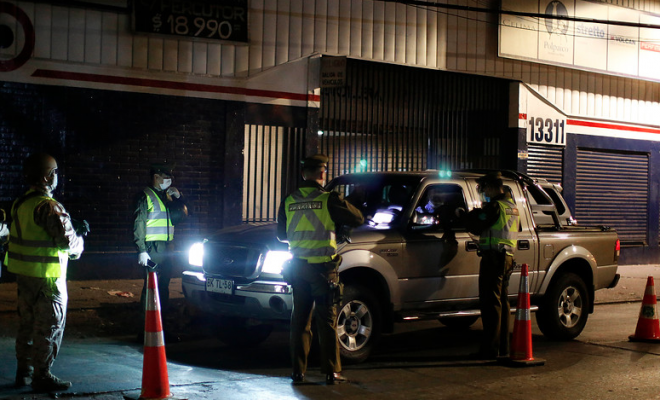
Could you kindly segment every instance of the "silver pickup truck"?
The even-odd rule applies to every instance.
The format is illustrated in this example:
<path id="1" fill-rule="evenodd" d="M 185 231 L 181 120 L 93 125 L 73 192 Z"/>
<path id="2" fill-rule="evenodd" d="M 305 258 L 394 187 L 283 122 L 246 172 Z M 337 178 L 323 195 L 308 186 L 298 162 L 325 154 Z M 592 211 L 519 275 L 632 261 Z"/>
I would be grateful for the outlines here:
<path id="1" fill-rule="evenodd" d="M 327 188 L 341 193 L 364 213 L 367 223 L 351 232 L 350 241 L 338 246 L 343 261 L 339 269 L 345 288 L 338 319 L 338 335 L 343 359 L 349 363 L 366 360 L 382 333 L 391 332 L 395 322 L 435 318 L 447 326 L 468 327 L 479 318 L 478 289 L 479 260 L 477 238 L 467 231 L 456 209 L 470 210 L 481 205 L 485 199 L 477 190 L 476 179 L 488 171 L 451 171 L 361 173 L 340 176 L 330 182 Z M 512 171 L 504 171 L 506 190 L 510 191 L 520 211 L 521 223 L 515 259 L 518 266 L 526 263 L 529 267 L 529 290 L 540 330 L 550 339 L 569 340 L 580 334 L 594 308 L 595 290 L 614 287 L 618 283 L 617 264 L 619 253 L 619 240 L 615 230 L 605 226 L 585 227 L 577 224 L 561 196 L 559 186 Z M 289 321 L 292 304 L 291 290 L 280 274 L 283 262 L 291 257 L 286 244 L 277 241 L 275 233 L 276 223 L 245 225 L 224 229 L 190 248 L 189 265 L 183 275 L 183 291 L 188 302 L 200 312 L 222 322 L 219 337 L 228 343 L 248 345 L 259 343 L 267 338 L 276 322 Z M 516 304 L 520 275 L 519 266 L 513 273 L 509 288 L 512 304 Z"/>

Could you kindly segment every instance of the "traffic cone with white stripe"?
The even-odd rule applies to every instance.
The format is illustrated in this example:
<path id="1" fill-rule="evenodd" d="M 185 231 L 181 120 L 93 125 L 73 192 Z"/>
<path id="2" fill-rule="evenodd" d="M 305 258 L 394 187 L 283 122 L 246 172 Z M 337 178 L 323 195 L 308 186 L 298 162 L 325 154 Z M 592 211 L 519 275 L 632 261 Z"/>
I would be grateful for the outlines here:
<path id="1" fill-rule="evenodd" d="M 532 334 L 530 312 L 529 277 L 528 264 L 522 264 L 521 270 L 521 274 L 516 313 L 514 325 L 509 364 L 516 366 L 536 366 L 545 364 L 545 360 L 541 359 L 534 359 L 532 352 Z"/>
<path id="2" fill-rule="evenodd" d="M 147 281 L 147 293 L 145 319 L 145 331 L 142 386 L 140 399 L 165 399 L 171 397 L 168 375 L 163 329 L 160 308 L 160 304 L 157 281 L 157 274 L 153 271 L 149 271 Z"/>
<path id="3" fill-rule="evenodd" d="M 641 307 L 636 330 L 634 335 L 629 336 L 629 341 L 652 342 L 660 342 L 660 322 L 658 318 L 657 303 L 654 287 L 654 280 L 653 276 L 648 276 L 646 288 Z"/>

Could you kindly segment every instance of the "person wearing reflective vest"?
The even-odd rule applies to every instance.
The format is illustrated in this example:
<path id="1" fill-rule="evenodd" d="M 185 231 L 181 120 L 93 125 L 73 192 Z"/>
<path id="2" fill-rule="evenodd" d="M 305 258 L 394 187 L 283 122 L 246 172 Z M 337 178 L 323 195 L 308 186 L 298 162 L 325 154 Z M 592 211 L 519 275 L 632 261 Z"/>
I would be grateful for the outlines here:
<path id="1" fill-rule="evenodd" d="M 173 254 L 174 226 L 182 221 L 187 215 L 187 208 L 183 198 L 177 188 L 171 186 L 173 177 L 172 166 L 165 164 L 153 164 L 150 169 L 150 185 L 142 190 L 137 196 L 134 217 L 134 225 L 133 238 L 138 254 L 138 264 L 144 269 L 144 283 L 141 295 L 141 308 L 144 313 L 146 301 L 148 266 L 155 266 L 161 310 L 163 315 L 167 312 L 169 303 L 169 284 L 172 276 L 173 266 Z M 144 329 L 139 329 L 138 334 L 138 341 L 142 341 L 144 337 Z M 176 340 L 176 337 L 165 331 L 166 339 Z"/>
<path id="2" fill-rule="evenodd" d="M 520 220 L 518 210 L 509 192 L 504 190 L 503 180 L 500 173 L 490 173 L 477 180 L 479 193 L 483 193 L 488 202 L 480 209 L 476 209 L 470 212 L 476 214 L 473 219 L 481 222 L 481 232 L 479 236 L 479 253 L 481 257 L 479 277 L 479 289 L 480 307 L 483 326 L 483 335 L 478 356 L 482 359 L 495 359 L 509 356 L 509 317 L 508 284 L 514 265 L 514 254 L 516 249 Z"/>
<path id="3" fill-rule="evenodd" d="M 289 249 L 293 257 L 283 274 L 293 289 L 293 309 L 291 319 L 290 341 L 293 372 L 292 379 L 294 384 L 304 383 L 312 337 L 311 330 L 312 311 L 317 324 L 321 353 L 321 371 L 326 377 L 326 384 L 335 384 L 347 381 L 342 375 L 337 334 L 337 316 L 336 303 L 340 300 L 337 292 L 341 287 L 339 282 L 338 267 L 341 262 L 341 257 L 337 255 L 337 229 L 360 226 L 364 221 L 362 214 L 358 209 L 340 197 L 337 192 L 326 192 L 323 187 L 325 182 L 329 157 L 319 154 L 303 159 L 303 184 L 283 200 L 279 208 L 277 234 L 279 241 L 289 242 Z"/>
<path id="4" fill-rule="evenodd" d="M 25 178 L 31 189 L 13 203 L 11 212 L 12 220 L 5 262 L 9 271 L 17 275 L 19 328 L 16 341 L 17 370 L 15 383 L 17 387 L 31 385 L 36 392 L 66 390 L 71 386 L 71 382 L 56 378 L 50 371 L 60 349 L 65 326 L 68 297 L 66 279 L 67 264 L 69 259 L 79 259 L 84 249 L 83 237 L 75 230 L 70 216 L 62 205 L 51 197 L 57 185 L 58 167 L 54 158 L 44 153 L 36 153 L 27 158 L 24 167 Z"/>

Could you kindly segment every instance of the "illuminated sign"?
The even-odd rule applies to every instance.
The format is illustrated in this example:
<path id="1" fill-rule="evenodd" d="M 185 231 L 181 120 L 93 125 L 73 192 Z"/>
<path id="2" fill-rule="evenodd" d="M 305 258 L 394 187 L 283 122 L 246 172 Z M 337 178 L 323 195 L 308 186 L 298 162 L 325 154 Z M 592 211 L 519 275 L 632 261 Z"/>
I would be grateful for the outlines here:
<path id="1" fill-rule="evenodd" d="M 225 0 L 221 1 L 203 0 L 135 0 L 133 10 L 133 27 L 136 32 L 150 33 L 188 37 L 212 40 L 223 40 L 243 42 L 248 42 L 248 9 L 247 0 Z"/>

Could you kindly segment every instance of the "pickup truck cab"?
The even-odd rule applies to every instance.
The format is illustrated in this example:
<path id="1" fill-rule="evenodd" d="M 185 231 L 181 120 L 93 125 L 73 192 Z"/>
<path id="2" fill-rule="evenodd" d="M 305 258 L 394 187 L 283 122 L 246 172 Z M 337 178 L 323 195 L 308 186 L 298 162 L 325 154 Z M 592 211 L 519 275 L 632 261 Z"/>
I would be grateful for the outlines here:
<path id="1" fill-rule="evenodd" d="M 338 318 L 338 336 L 344 361 L 360 362 L 368 357 L 381 334 L 392 331 L 394 323 L 422 319 L 438 319 L 447 326 L 468 327 L 479 318 L 478 280 L 479 266 L 478 237 L 468 232 L 457 209 L 468 211 L 480 206 L 485 200 L 477 190 L 476 180 L 489 171 L 439 171 L 347 174 L 333 179 L 326 189 L 337 191 L 362 211 L 367 222 L 351 232 L 350 240 L 339 245 L 338 252 L 344 257 L 339 269 L 345 290 Z M 510 192 L 520 211 L 520 229 L 515 257 L 517 265 L 528 264 L 530 296 L 540 329 L 547 336 L 554 339 L 572 339 L 580 334 L 594 308 L 595 290 L 616 286 L 618 280 L 617 267 L 619 243 L 616 231 L 606 226 L 584 227 L 576 224 L 560 193 L 560 187 L 544 181 L 536 181 L 515 171 L 503 171 L 505 189 Z M 184 272 L 183 285 L 185 298 L 201 312 L 224 319 L 227 323 L 221 331 L 221 339 L 232 343 L 255 344 L 269 336 L 269 326 L 278 321 L 288 321 L 292 307 L 291 290 L 280 275 L 282 263 L 291 257 L 286 245 L 275 238 L 275 223 L 256 225 L 243 225 L 222 230 L 190 248 L 190 267 Z M 512 304 L 515 304 L 521 275 L 519 266 L 512 275 L 509 288 Z"/>

